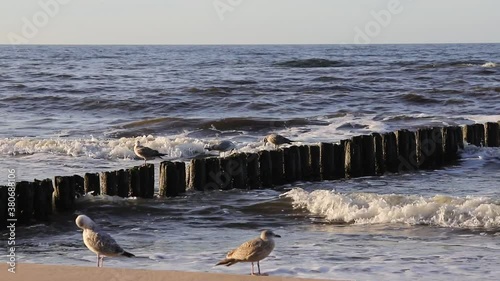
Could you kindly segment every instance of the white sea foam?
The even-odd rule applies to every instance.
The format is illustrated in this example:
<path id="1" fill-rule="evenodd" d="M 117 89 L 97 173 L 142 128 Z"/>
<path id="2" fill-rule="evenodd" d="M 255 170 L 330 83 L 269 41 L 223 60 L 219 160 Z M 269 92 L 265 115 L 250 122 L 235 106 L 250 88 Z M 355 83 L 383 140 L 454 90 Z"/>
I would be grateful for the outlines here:
<path id="1" fill-rule="evenodd" d="M 493 68 L 497 67 L 497 64 L 493 62 L 488 62 L 484 64 L 480 67 L 489 68 Z"/>
<path id="2" fill-rule="evenodd" d="M 440 195 L 429 197 L 424 197 L 416 195 L 402 195 L 392 194 L 386 195 L 371 193 L 356 193 L 344 194 L 327 190 L 317 190 L 308 192 L 300 188 L 295 188 L 287 192 L 282 196 L 292 199 L 294 208 L 304 208 L 312 214 L 324 217 L 327 221 L 335 222 L 361 224 L 379 224 L 402 223 L 412 225 L 426 224 L 447 227 L 470 228 L 483 227 L 487 228 L 500 226 L 500 202 L 484 197 L 455 197 Z"/>
<path id="3" fill-rule="evenodd" d="M 204 143 L 200 140 L 186 137 L 170 138 L 164 137 L 142 136 L 143 137 L 131 138 L 109 139 L 81 138 L 77 139 L 55 138 L 46 139 L 30 138 L 14 138 L 0 139 L 0 154 L 9 155 L 28 155 L 42 153 L 56 155 L 75 157 L 86 157 L 94 159 L 136 159 L 135 155 L 133 151 L 135 140 L 139 140 L 144 145 L 164 153 L 167 153 L 169 158 L 190 157 L 204 152 Z"/>

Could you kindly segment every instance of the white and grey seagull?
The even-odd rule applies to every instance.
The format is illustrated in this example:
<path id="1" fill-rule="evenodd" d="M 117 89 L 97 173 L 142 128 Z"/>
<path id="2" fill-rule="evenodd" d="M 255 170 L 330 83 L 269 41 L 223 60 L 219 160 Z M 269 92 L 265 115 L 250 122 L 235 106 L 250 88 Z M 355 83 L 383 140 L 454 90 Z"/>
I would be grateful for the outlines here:
<path id="1" fill-rule="evenodd" d="M 274 237 L 282 237 L 269 230 L 263 230 L 260 235 L 260 237 L 250 240 L 244 243 L 237 248 L 227 253 L 227 255 L 225 259 L 217 263 L 216 265 L 223 265 L 230 266 L 239 262 L 251 262 L 251 275 L 255 275 L 254 270 L 254 262 L 258 263 L 257 264 L 258 270 L 258 275 L 261 274 L 260 270 L 260 266 L 259 262 L 267 257 L 273 250 L 275 246 Z"/>
<path id="2" fill-rule="evenodd" d="M 137 156 L 144 159 L 144 165 L 146 165 L 146 161 L 149 160 L 156 158 L 161 158 L 166 155 L 148 147 L 142 146 L 139 141 L 140 140 L 136 140 L 134 148 L 134 151 Z"/>
<path id="3" fill-rule="evenodd" d="M 118 256 L 133 257 L 136 256 L 122 249 L 112 237 L 107 233 L 100 230 L 96 223 L 87 216 L 85 215 L 79 215 L 76 219 L 76 224 L 79 228 L 83 229 L 83 240 L 88 249 L 97 254 L 97 267 L 103 267 L 103 257 L 116 257 Z"/>
<path id="4" fill-rule="evenodd" d="M 224 157 L 226 151 L 232 151 L 236 149 L 236 147 L 234 143 L 230 141 L 226 140 L 222 141 L 218 141 L 212 144 L 206 146 L 205 149 L 209 150 L 210 151 L 219 151 L 219 157 L 222 152 Z"/>
<path id="5" fill-rule="evenodd" d="M 273 133 L 265 137 L 263 141 L 265 146 L 269 141 L 269 143 L 274 144 L 276 149 L 280 146 L 278 145 L 286 144 L 290 144 L 295 141 L 293 141 L 289 139 L 278 134 Z"/>

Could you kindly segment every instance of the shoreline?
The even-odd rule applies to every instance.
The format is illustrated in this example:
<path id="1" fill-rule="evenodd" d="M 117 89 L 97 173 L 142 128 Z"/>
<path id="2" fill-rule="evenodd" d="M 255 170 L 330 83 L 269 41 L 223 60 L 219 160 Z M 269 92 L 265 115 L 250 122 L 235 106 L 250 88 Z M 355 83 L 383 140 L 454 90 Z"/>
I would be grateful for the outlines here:
<path id="1" fill-rule="evenodd" d="M 275 276 L 258 276 L 200 272 L 190 272 L 163 270 L 156 270 L 134 269 L 104 267 L 102 268 L 82 266 L 54 265 L 22 263 L 16 265 L 16 273 L 11 273 L 7 271 L 8 265 L 4 263 L 0 267 L 2 280 L 20 280 L 52 281 L 83 280 L 101 281 L 118 280 L 124 281 L 159 280 L 192 281 L 235 281 L 313 281 L 331 281 L 334 279 L 318 279 Z M 3 276 L 8 277 L 4 279 Z"/>

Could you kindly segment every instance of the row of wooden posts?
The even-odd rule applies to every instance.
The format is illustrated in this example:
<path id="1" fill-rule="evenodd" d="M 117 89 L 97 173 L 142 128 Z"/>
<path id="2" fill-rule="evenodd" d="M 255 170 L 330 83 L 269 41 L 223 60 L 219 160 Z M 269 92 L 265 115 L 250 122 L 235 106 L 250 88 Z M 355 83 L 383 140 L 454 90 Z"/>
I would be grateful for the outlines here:
<path id="1" fill-rule="evenodd" d="M 323 143 L 312 145 L 291 146 L 276 150 L 266 150 L 255 153 L 236 153 L 224 158 L 215 157 L 192 159 L 187 167 L 184 162 L 167 162 L 160 162 L 159 197 L 174 197 L 188 190 L 204 191 L 218 189 L 251 189 L 268 188 L 298 181 L 314 181 L 382 175 L 387 172 L 396 173 L 424 169 L 435 169 L 457 161 L 459 148 L 463 148 L 464 141 L 477 146 L 500 147 L 500 123 L 491 123 L 469 125 L 461 127 L 457 126 L 425 128 L 416 131 L 402 130 L 380 134 L 356 136 L 338 143 Z M 31 182 L 24 181 L 16 183 L 15 189 L 16 205 L 16 218 L 21 222 L 47 221 L 53 211 L 60 212 L 74 211 L 75 207 L 75 198 L 85 194 L 148 198 L 154 198 L 154 164 L 149 164 L 128 169 L 109 172 L 87 173 L 83 176 L 56 176 L 53 183 L 50 179 Z M 0 185 L 0 202 L 4 207 L 0 208 L 0 224 L 6 222 L 7 217 L 8 187 Z"/>

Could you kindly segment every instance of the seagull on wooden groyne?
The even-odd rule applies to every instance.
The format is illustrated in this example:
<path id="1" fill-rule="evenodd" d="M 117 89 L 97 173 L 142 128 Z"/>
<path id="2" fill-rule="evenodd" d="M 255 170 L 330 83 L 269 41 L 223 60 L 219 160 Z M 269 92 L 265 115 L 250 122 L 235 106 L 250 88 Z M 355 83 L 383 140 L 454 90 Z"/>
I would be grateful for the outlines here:
<path id="1" fill-rule="evenodd" d="M 274 133 L 269 135 L 264 138 L 264 144 L 267 144 L 268 142 L 272 144 L 274 144 L 276 149 L 280 146 L 278 145 L 286 144 L 290 144 L 295 141 L 293 141 L 289 139 L 278 134 L 277 134 Z"/>
<path id="2" fill-rule="evenodd" d="M 97 254 L 97 267 L 103 267 L 103 257 L 115 257 L 117 256 L 134 257 L 135 255 L 123 250 L 117 243 L 109 234 L 104 232 L 100 230 L 96 223 L 86 215 L 79 215 L 76 219 L 76 224 L 79 228 L 83 229 L 83 240 L 88 249 Z"/>
<path id="3" fill-rule="evenodd" d="M 230 141 L 226 140 L 222 141 L 217 141 L 217 142 L 210 145 L 208 145 L 204 148 L 210 151 L 219 151 L 219 157 L 222 152 L 224 156 L 226 151 L 232 151 L 236 149 L 236 147 L 234 143 Z"/>
<path id="4" fill-rule="evenodd" d="M 255 275 L 254 270 L 254 262 L 258 263 L 257 264 L 258 270 L 258 275 L 261 274 L 260 270 L 260 266 L 259 262 L 268 256 L 273 250 L 275 246 L 274 237 L 282 237 L 269 230 L 263 230 L 260 235 L 260 237 L 250 240 L 244 243 L 237 248 L 227 253 L 227 255 L 225 259 L 217 263 L 216 265 L 223 265 L 230 266 L 239 262 L 251 262 L 251 275 Z"/>
<path id="5" fill-rule="evenodd" d="M 142 146 L 139 141 L 140 140 L 136 140 L 134 148 L 134 151 L 137 156 L 144 159 L 144 165 L 146 165 L 146 161 L 149 160 L 156 158 L 161 158 L 166 155 L 148 147 Z"/>

